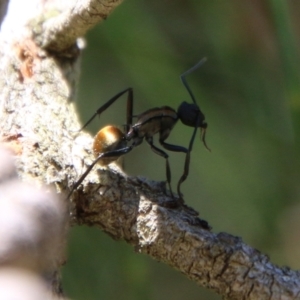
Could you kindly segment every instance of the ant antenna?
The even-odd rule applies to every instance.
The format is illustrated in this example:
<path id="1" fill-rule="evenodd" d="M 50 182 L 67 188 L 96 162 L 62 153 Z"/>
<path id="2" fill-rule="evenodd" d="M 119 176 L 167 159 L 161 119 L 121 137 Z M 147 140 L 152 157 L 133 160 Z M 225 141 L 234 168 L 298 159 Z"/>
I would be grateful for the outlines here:
<path id="1" fill-rule="evenodd" d="M 204 57 L 194 66 L 193 67 L 182 74 L 181 73 L 180 78 L 183 84 L 187 90 L 193 101 L 196 105 L 196 101 L 194 96 L 187 82 L 185 77 L 196 70 L 197 69 L 204 64 L 207 60 L 207 59 L 208 58 Z"/>

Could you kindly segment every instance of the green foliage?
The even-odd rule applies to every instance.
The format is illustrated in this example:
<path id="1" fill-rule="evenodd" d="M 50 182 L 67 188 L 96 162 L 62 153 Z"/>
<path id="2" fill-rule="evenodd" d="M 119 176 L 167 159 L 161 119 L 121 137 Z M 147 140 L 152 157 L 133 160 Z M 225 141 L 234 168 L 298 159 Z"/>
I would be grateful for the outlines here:
<path id="1" fill-rule="evenodd" d="M 209 58 L 207 63 L 187 78 L 208 123 L 207 142 L 213 153 L 206 151 L 198 138 L 193 149 L 190 175 L 182 187 L 187 203 L 200 211 L 201 216 L 210 223 L 215 231 L 225 231 L 240 236 L 251 245 L 270 255 L 273 262 L 299 268 L 298 256 L 300 245 L 297 229 L 300 225 L 295 213 L 299 206 L 299 139 L 300 121 L 299 55 L 296 29 L 299 25 L 298 2 L 287 2 L 282 0 L 254 1 L 132 1 L 124 2 L 108 19 L 89 34 L 87 48 L 84 53 L 81 85 L 79 89 L 78 109 L 84 122 L 104 102 L 119 91 L 130 86 L 134 87 L 135 95 L 134 109 L 136 114 L 157 106 L 168 105 L 176 108 L 184 100 L 189 101 L 188 94 L 179 81 L 179 75 L 205 56 Z M 69 251 L 69 260 L 65 269 L 64 279 L 67 292 L 75 299 L 174 299 L 220 299 L 216 295 L 198 287 L 170 268 L 137 254 L 125 244 L 113 241 L 98 230 L 87 228 L 75 228 L 72 233 Z M 141 145 L 125 158 L 126 171 L 133 175 L 141 175 L 158 180 L 165 180 L 164 162 L 145 145 Z M 109 123 L 121 125 L 125 123 L 125 98 L 117 103 L 91 125 L 90 129 L 95 132 L 99 128 Z M 186 146 L 193 131 L 178 122 L 169 139 L 170 143 Z M 179 153 L 169 155 L 174 186 L 182 173 L 184 156 Z"/>

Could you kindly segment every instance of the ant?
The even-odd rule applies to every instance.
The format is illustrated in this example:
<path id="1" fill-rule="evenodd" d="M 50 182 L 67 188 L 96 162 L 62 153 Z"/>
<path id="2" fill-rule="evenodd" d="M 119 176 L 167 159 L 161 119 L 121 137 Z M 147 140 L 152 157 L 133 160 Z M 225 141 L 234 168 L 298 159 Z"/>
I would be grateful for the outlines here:
<path id="1" fill-rule="evenodd" d="M 182 201 L 182 195 L 180 189 L 181 184 L 185 181 L 189 173 L 190 155 L 198 127 L 201 129 L 201 139 L 206 149 L 210 150 L 206 144 L 205 137 L 207 126 L 204 115 L 197 104 L 194 96 L 187 82 L 185 77 L 200 67 L 207 60 L 203 57 L 195 66 L 183 73 L 180 77 L 182 83 L 192 99 L 193 103 L 182 102 L 177 111 L 168 106 L 150 109 L 137 116 L 133 116 L 133 88 L 127 88 L 114 96 L 98 109 L 79 131 L 80 131 L 90 124 L 95 117 L 103 112 L 125 93 L 128 93 L 127 100 L 127 122 L 123 133 L 118 127 L 112 126 L 107 126 L 101 129 L 95 136 L 93 147 L 94 154 L 96 158 L 74 185 L 68 196 L 68 199 L 73 192 L 80 185 L 91 170 L 96 164 L 107 165 L 116 160 L 122 155 L 126 154 L 142 143 L 144 139 L 150 146 L 153 152 L 165 158 L 166 162 L 166 177 L 170 192 L 173 198 L 174 198 L 171 186 L 171 172 L 167 153 L 157 147 L 153 143 L 153 136 L 158 133 L 159 135 L 159 142 L 166 150 L 186 153 L 184 167 L 184 171 L 177 185 L 177 193 Z M 194 130 L 188 148 L 176 145 L 169 144 L 165 142 L 178 120 L 187 126 L 194 127 Z M 133 117 L 137 117 L 137 121 L 133 124 L 132 121 Z M 131 142 L 130 146 L 127 142 Z"/>

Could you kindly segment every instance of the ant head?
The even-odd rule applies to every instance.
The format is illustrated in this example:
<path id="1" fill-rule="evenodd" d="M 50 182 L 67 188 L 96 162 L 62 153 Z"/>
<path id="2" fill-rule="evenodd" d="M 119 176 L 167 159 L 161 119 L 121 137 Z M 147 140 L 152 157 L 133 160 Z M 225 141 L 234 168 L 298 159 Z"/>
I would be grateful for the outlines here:
<path id="1" fill-rule="evenodd" d="M 127 142 L 126 142 L 124 133 L 118 128 L 119 127 L 108 125 L 110 126 L 106 126 L 99 131 L 96 135 L 94 139 L 93 150 L 95 157 L 98 157 L 100 153 L 103 153 L 124 148 L 127 146 Z M 107 165 L 116 160 L 120 157 L 118 156 L 114 156 L 110 157 L 104 157 L 98 161 L 102 165 Z"/>
<path id="2" fill-rule="evenodd" d="M 178 118 L 180 119 L 183 124 L 192 127 L 200 127 L 201 129 L 201 139 L 206 149 L 210 150 L 206 143 L 205 139 L 206 131 L 208 125 L 205 121 L 205 117 L 201 110 L 200 109 L 196 104 L 192 103 L 182 102 L 177 111 Z"/>
<path id="3" fill-rule="evenodd" d="M 196 100 L 186 80 L 186 76 L 193 72 L 205 63 L 207 59 L 205 57 L 198 62 L 195 66 L 183 73 L 180 77 L 182 83 L 188 92 L 193 102 L 194 103 L 190 103 L 184 102 L 179 106 L 177 113 L 178 117 L 182 123 L 186 125 L 194 128 L 199 127 L 201 128 L 201 139 L 205 147 L 210 151 L 206 143 L 205 139 L 207 124 L 205 121 L 205 117 L 196 102 Z"/>
<path id="4" fill-rule="evenodd" d="M 207 124 L 204 122 L 205 118 L 204 114 L 201 111 L 197 104 L 192 103 L 188 103 L 184 101 L 185 102 L 182 102 L 177 111 L 178 118 L 180 119 L 183 124 L 192 127 L 207 127 Z"/>

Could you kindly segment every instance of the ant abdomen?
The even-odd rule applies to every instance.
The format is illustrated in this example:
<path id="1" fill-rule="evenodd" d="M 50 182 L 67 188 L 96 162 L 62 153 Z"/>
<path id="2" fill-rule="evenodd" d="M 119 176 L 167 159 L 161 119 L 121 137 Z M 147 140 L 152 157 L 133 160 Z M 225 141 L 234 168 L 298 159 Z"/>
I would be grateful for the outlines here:
<path id="1" fill-rule="evenodd" d="M 127 141 L 126 141 L 124 133 L 117 127 L 115 126 L 109 125 L 99 130 L 94 139 L 93 148 L 94 155 L 96 158 L 100 155 L 99 154 L 108 152 L 124 148 L 127 146 Z M 119 156 L 104 157 L 99 160 L 98 163 L 104 166 L 108 165 L 119 158 L 121 156 L 117 155 Z"/>

